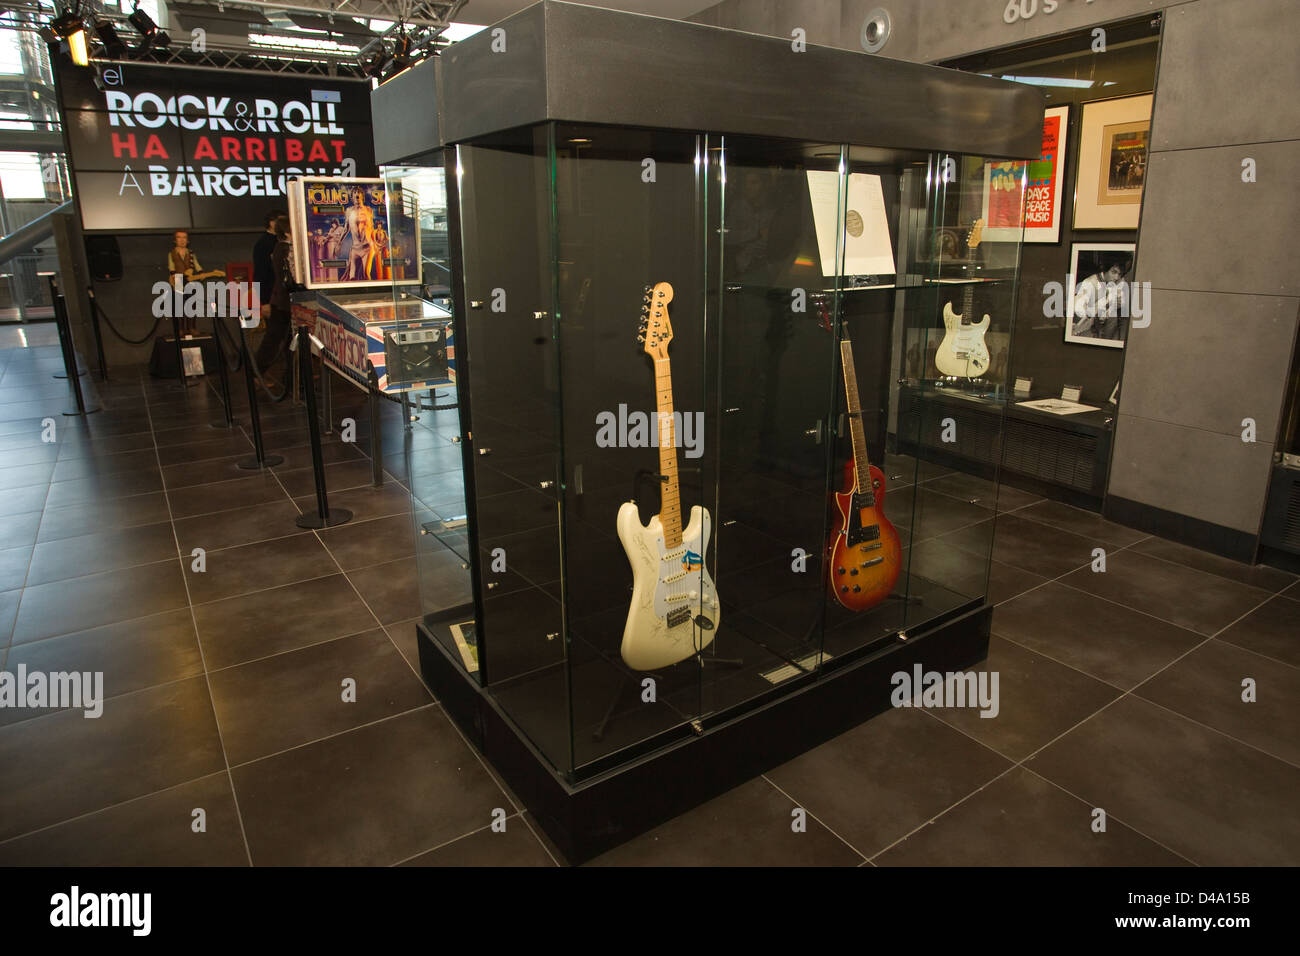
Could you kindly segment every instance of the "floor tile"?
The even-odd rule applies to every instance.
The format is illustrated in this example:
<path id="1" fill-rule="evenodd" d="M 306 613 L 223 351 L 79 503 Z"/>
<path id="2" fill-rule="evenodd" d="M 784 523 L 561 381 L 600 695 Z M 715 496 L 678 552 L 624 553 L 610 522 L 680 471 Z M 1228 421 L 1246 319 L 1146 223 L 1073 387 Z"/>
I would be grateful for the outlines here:
<path id="1" fill-rule="evenodd" d="M 270 589 L 195 607 L 194 613 L 208 668 L 217 669 L 369 629 L 376 625 L 376 621 L 343 575 L 335 575 Z"/>
<path id="2" fill-rule="evenodd" d="M 100 573 L 72 579 L 27 587 L 24 592 L 14 629 L 13 641 L 17 643 L 78 631 L 186 606 L 187 600 L 179 562 L 175 559 L 152 564 Z"/>
<path id="3" fill-rule="evenodd" d="M 0 840 L 11 837 L 225 769 L 205 680 L 197 677 L 105 701 L 101 717 L 88 720 L 81 711 L 66 711 L 0 728 L 0 767 L 22 767 L 24 786 L 0 788 Z M 71 785 L 68 770 L 76 767 L 75 785 Z"/>
<path id="4" fill-rule="evenodd" d="M 371 485 L 372 479 L 371 462 L 363 460 L 355 460 L 324 465 L 326 491 L 330 494 L 348 489 Z M 287 492 L 294 497 L 314 495 L 315 491 L 314 470 L 310 467 L 287 470 L 282 469 L 276 472 Z"/>
<path id="5" fill-rule="evenodd" d="M 954 866 L 977 867 L 1000 866 L 1189 866 L 1183 858 L 1112 819 L 1104 832 L 1093 832 L 1093 808 L 1024 768 L 1015 768 L 872 860 L 877 866 Z"/>
<path id="6" fill-rule="evenodd" d="M 189 554 L 196 546 L 212 551 L 310 532 L 295 525 L 300 513 L 291 500 L 284 499 L 222 512 L 176 520 L 175 527 L 182 553 Z"/>
<path id="7" fill-rule="evenodd" d="M 254 591 L 277 587 L 334 573 L 338 570 L 316 536 L 308 534 L 282 538 L 206 553 L 204 571 L 194 571 L 194 563 L 187 554 L 183 560 L 190 599 L 196 606 Z"/>
<path id="8" fill-rule="evenodd" d="M 400 514 L 367 521 L 355 520 L 339 527 L 322 530 L 319 534 L 326 547 L 345 571 L 391 561 L 395 558 L 415 553 L 412 519 L 409 514 Z"/>
<path id="9" fill-rule="evenodd" d="M 1206 725 L 1300 767 L 1300 739 L 1295 730 L 1300 727 L 1300 669 L 1230 644 L 1210 639 L 1136 689 L 1135 694 Z M 1255 682 L 1255 701 L 1244 702 L 1243 682 L 1249 678 Z"/>
<path id="10" fill-rule="evenodd" d="M 342 508 L 352 512 L 354 520 L 360 520 L 409 513 L 411 509 L 410 493 L 389 481 L 382 488 L 358 487 L 328 494 L 328 501 L 331 508 Z M 295 498 L 295 503 L 305 512 L 317 509 L 315 494 Z"/>
<path id="11" fill-rule="evenodd" d="M 43 513 L 37 511 L 25 514 L 6 516 L 0 519 L 0 550 L 33 545 L 35 541 Z"/>
<path id="12" fill-rule="evenodd" d="M 285 492 L 271 471 L 249 472 L 249 477 L 238 478 L 168 490 L 168 496 L 173 516 L 177 520 L 198 515 L 215 513 L 285 499 Z"/>
<path id="13" fill-rule="evenodd" d="M 171 522 L 152 524 L 58 539 L 41 543 L 35 546 L 27 582 L 30 586 L 115 569 L 156 562 L 177 556 L 177 549 Z"/>
<path id="14" fill-rule="evenodd" d="M 62 867 L 135 866 L 248 866 L 248 859 L 228 774 L 222 771 L 0 844 L 0 866 L 58 866 Z M 204 810 L 204 830 L 194 831 L 195 809 Z"/>
<path id="15" fill-rule="evenodd" d="M 1085 568 L 1066 576 L 1062 582 L 1210 637 L 1271 598 L 1270 592 L 1131 551 L 1120 551 L 1109 555 L 1104 573 Z"/>
<path id="16" fill-rule="evenodd" d="M 991 555 L 995 560 L 1039 575 L 1055 577 L 1089 564 L 1093 559 L 1092 550 L 1099 545 L 1096 540 L 1078 536 L 1054 527 L 1018 517 L 1019 512 L 999 515 L 993 525 L 993 544 Z M 990 524 L 986 522 L 945 535 L 945 542 L 979 556 L 989 555 Z"/>
<path id="17" fill-rule="evenodd" d="M 946 476 L 927 481 L 924 487 L 930 491 L 936 491 L 1001 513 L 1021 508 L 1043 500 L 1040 496 L 1005 485 L 996 486 L 990 481 L 968 474 L 954 473 Z"/>
<path id="18" fill-rule="evenodd" d="M 15 463 L 0 468 L 0 491 L 7 491 L 17 488 L 34 485 L 45 485 L 49 483 L 55 467 L 54 462 L 43 462 L 34 464 L 19 465 Z"/>
<path id="19" fill-rule="evenodd" d="M 864 859 L 809 813 L 806 832 L 795 832 L 792 827 L 793 811 L 800 806 L 761 777 L 748 782 L 605 853 L 590 862 L 589 866 L 858 866 Z"/>
<path id="20" fill-rule="evenodd" d="M 1130 689 L 1205 639 L 1201 635 L 1053 581 L 996 607 L 992 623 L 993 633 L 1123 689 Z"/>
<path id="21" fill-rule="evenodd" d="M 1200 866 L 1297 865 L 1300 861 L 1300 819 L 1294 795 L 1300 791 L 1300 769 L 1148 702 L 1127 695 L 1029 761 L 1025 766 Z"/>
<path id="22" fill-rule="evenodd" d="M 41 542 L 156 523 L 169 520 L 167 500 L 162 491 L 137 496 L 91 501 L 70 507 L 46 510 L 36 539 Z"/>
<path id="23" fill-rule="evenodd" d="M 985 717 L 981 708 L 948 708 L 931 710 L 933 715 L 1010 759 L 1020 761 L 1119 696 L 1120 690 L 1011 642 L 995 637 L 991 639 L 987 660 L 970 670 L 974 674 L 998 675 L 996 709 L 988 708 L 995 716 Z"/>
<path id="24" fill-rule="evenodd" d="M 421 612 L 420 589 L 416 572 L 416 562 L 414 558 L 406 558 L 396 561 L 348 572 L 347 576 L 383 624 L 388 624 L 418 616 Z"/>
<path id="25" fill-rule="evenodd" d="M 112 454 L 70 458 L 62 456 L 55 467 L 52 480 L 57 482 L 115 476 L 138 471 L 156 472 L 158 467 L 155 449 L 151 445 L 146 448 Z"/>
<path id="26" fill-rule="evenodd" d="M 1134 546 L 1132 550 L 1231 579 L 1240 583 L 1275 592 L 1282 591 L 1297 581 L 1297 576 L 1288 572 L 1262 565 L 1249 565 L 1157 537 L 1152 537 Z"/>
<path id="27" fill-rule="evenodd" d="M 27 546 L 0 550 L 0 590 L 11 590 L 21 588 L 25 584 L 33 550 L 32 545 Z"/>
<path id="28" fill-rule="evenodd" d="M 1296 666 L 1300 666 L 1300 601 L 1283 595 L 1272 599 L 1215 636 L 1219 639 Z M 1290 592 L 1300 599 L 1300 590 Z"/>
<path id="29" fill-rule="evenodd" d="M 71 634 L 11 646 L 5 666 L 12 673 L 22 663 L 29 672 L 40 670 L 47 673 L 56 671 L 99 672 L 103 673 L 103 691 L 106 697 L 114 697 L 167 682 L 185 679 L 202 674 L 203 668 L 190 609 L 186 607 L 153 616 L 128 620 Z M 0 709 L 0 724 L 31 718 L 50 711 L 21 709 Z"/>
<path id="30" fill-rule="evenodd" d="M 506 800 L 443 713 L 434 704 L 425 708 L 236 768 L 232 772 L 254 865 L 389 865 L 491 823 L 493 810 L 504 806 Z"/>
<path id="31" fill-rule="evenodd" d="M 554 867 L 556 863 L 520 816 L 507 818 L 505 831 L 495 831 L 488 827 L 417 856 L 401 865 L 412 867 Z"/>
<path id="32" fill-rule="evenodd" d="M 1094 545 L 1112 549 L 1129 546 L 1144 539 L 1148 534 L 1106 520 L 1096 513 L 1051 500 L 1045 500 L 1032 505 L 1018 512 L 1018 517 L 1037 521 L 1094 541 Z"/>
<path id="33" fill-rule="evenodd" d="M 381 628 L 210 673 L 211 687 L 227 753 L 233 766 L 428 704 L 432 698 Z M 355 681 L 355 699 L 345 702 L 342 683 L 346 678 Z"/>
<path id="34" fill-rule="evenodd" d="M 767 776 L 782 790 L 865 856 L 873 855 L 1006 770 L 1011 762 L 919 709 L 894 708 L 769 772 Z"/>
<path id="35" fill-rule="evenodd" d="M 96 499 L 129 497 L 161 490 L 163 486 L 156 470 L 136 471 L 56 482 L 50 485 L 46 508 L 54 508 L 72 506 Z"/>

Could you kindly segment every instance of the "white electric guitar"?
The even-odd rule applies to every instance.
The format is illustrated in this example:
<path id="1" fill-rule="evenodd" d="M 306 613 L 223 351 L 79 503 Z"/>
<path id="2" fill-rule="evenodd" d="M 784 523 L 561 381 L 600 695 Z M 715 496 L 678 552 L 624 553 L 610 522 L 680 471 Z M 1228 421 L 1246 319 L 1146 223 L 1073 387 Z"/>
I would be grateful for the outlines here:
<path id="1" fill-rule="evenodd" d="M 936 353 L 934 363 L 942 375 L 972 379 L 982 376 L 989 370 L 990 356 L 983 337 L 991 322 L 989 314 L 984 314 L 980 322 L 974 323 L 973 296 L 974 282 L 966 284 L 963 295 L 963 311 L 959 314 L 955 313 L 951 302 L 945 303 L 943 314 L 945 333 Z M 983 219 L 976 219 L 967 237 L 967 246 L 972 253 L 982 242 Z"/>
<path id="2" fill-rule="evenodd" d="M 621 655 L 629 667 L 641 671 L 656 670 L 688 659 L 712 642 L 720 619 L 720 606 L 716 589 L 703 560 L 711 536 L 711 519 L 705 507 L 693 506 L 684 532 L 681 523 L 672 386 L 668 347 L 673 335 L 667 307 L 674 294 L 671 285 L 663 281 L 646 290 L 638 339 L 654 362 L 659 429 L 658 437 L 661 490 L 660 513 L 642 526 L 635 501 L 623 503 L 617 515 L 617 531 L 634 574 L 633 594 L 621 646 Z"/>

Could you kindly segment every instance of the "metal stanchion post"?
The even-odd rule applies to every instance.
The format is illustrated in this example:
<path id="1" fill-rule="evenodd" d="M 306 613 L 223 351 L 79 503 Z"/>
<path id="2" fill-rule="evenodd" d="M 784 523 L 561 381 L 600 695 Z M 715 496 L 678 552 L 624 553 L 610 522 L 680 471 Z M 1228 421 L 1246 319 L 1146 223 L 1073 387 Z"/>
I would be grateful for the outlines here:
<path id="1" fill-rule="evenodd" d="M 85 372 L 76 365 L 75 347 L 71 348 L 74 360 L 70 367 L 66 362 L 66 357 L 68 350 L 68 338 L 70 334 L 69 329 L 65 328 L 65 323 L 57 321 L 58 311 L 58 300 L 61 294 L 59 291 L 56 276 L 50 275 L 48 279 L 50 289 L 52 304 L 56 317 L 56 330 L 58 334 L 61 351 L 65 357 L 65 371 L 60 373 L 54 373 L 52 377 L 56 379 L 79 377 Z M 72 375 L 69 369 L 75 370 L 75 376 Z"/>
<path id="2" fill-rule="evenodd" d="M 104 382 L 108 380 L 106 361 L 100 324 L 98 303 L 95 297 L 93 286 L 87 286 L 87 293 L 89 302 L 93 336 L 95 341 L 100 380 Z"/>
<path id="3" fill-rule="evenodd" d="M 77 370 L 77 359 L 71 329 L 69 325 L 65 297 L 59 292 L 55 277 L 50 277 L 50 285 L 53 305 L 66 375 L 73 388 L 76 408 L 63 411 L 64 416 L 84 416 L 100 410 L 99 406 L 87 408 L 80 383 L 80 374 Z"/>
<path id="4" fill-rule="evenodd" d="M 321 444 L 318 413 L 312 376 L 311 355 L 312 338 L 308 329 L 303 325 L 299 329 L 297 338 L 298 366 L 300 370 L 300 378 L 303 384 L 312 454 L 317 503 L 317 510 L 300 515 L 296 520 L 297 527 L 313 529 L 336 526 L 351 520 L 353 514 L 345 509 L 330 509 L 328 504 Z"/>
<path id="5" fill-rule="evenodd" d="M 212 317 L 212 329 L 213 341 L 216 352 L 216 359 L 221 387 L 221 392 L 223 404 L 223 421 L 209 423 L 211 428 L 231 428 L 235 423 L 232 416 L 231 399 L 228 377 L 227 364 L 221 339 L 219 323 L 221 319 L 215 313 Z"/>
<path id="6" fill-rule="evenodd" d="M 254 456 L 243 459 L 237 463 L 239 468 L 249 470 L 275 466 L 283 463 L 283 456 L 277 455 L 265 456 L 258 411 L 255 376 L 251 354 L 248 349 L 246 340 L 241 327 L 240 336 L 241 362 L 244 367 L 249 406 L 249 413 L 255 452 Z"/>
<path id="7" fill-rule="evenodd" d="M 325 434 L 333 435 L 332 380 L 329 365 L 325 362 L 323 352 L 321 358 L 321 383 L 323 394 L 323 407 L 324 429 Z"/>
<path id="8" fill-rule="evenodd" d="M 370 423 L 370 435 L 372 470 L 372 486 L 381 488 L 384 482 L 383 473 L 383 440 L 380 416 L 380 407 L 381 395 L 378 384 L 378 377 L 372 365 L 367 361 L 368 373 L 368 400 Z"/>

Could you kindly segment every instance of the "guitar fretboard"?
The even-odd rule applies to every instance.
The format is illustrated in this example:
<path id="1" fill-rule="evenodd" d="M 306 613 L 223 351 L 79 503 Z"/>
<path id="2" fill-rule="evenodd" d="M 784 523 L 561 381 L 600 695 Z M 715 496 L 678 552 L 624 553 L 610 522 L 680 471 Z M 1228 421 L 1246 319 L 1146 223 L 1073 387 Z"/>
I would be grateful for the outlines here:
<path id="1" fill-rule="evenodd" d="M 841 342 L 841 357 L 846 396 L 846 406 L 855 463 L 855 493 L 870 495 L 873 491 L 870 476 L 870 465 L 862 418 L 861 407 L 851 344 L 845 337 Z"/>
<path id="2" fill-rule="evenodd" d="M 674 415 L 674 409 L 670 362 L 668 357 L 655 359 L 655 369 L 659 449 L 659 466 L 661 477 L 661 503 L 659 515 L 664 534 L 665 545 L 669 550 L 681 545 L 682 535 Z"/>

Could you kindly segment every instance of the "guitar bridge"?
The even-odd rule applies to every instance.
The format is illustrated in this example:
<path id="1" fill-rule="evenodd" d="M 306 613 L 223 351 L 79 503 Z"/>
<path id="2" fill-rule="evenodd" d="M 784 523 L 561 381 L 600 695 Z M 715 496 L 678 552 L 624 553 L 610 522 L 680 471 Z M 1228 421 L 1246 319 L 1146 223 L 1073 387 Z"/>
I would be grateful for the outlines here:
<path id="1" fill-rule="evenodd" d="M 682 607 L 669 612 L 666 618 L 667 627 L 672 628 L 689 621 L 691 618 L 691 612 L 689 607 Z"/>

